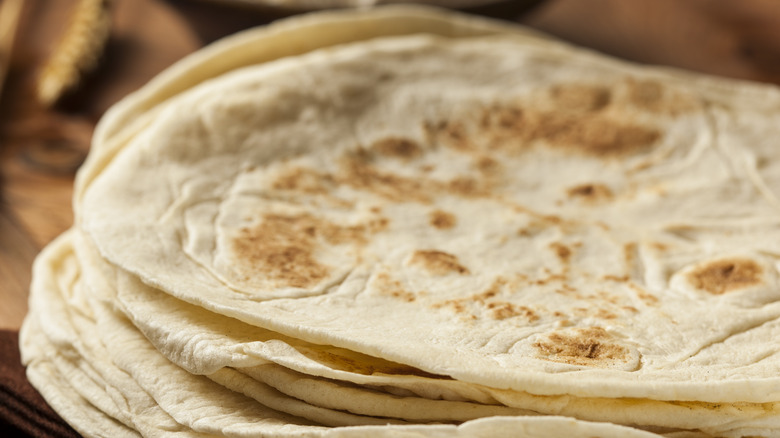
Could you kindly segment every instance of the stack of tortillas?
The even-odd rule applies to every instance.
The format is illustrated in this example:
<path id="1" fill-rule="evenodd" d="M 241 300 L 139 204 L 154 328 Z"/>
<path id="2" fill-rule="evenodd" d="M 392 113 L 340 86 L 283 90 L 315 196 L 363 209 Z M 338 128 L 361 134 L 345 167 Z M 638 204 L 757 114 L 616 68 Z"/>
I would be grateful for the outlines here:
<path id="1" fill-rule="evenodd" d="M 564 45 L 511 25 L 426 8 L 398 7 L 307 15 L 231 37 L 189 57 L 113 108 L 98 127 L 89 159 L 76 180 L 76 226 L 44 251 L 35 265 L 29 315 L 22 330 L 22 349 L 30 380 L 65 419 L 87 436 L 360 436 L 503 437 L 780 436 L 780 281 L 780 158 L 780 94 L 773 88 L 635 66 Z"/>

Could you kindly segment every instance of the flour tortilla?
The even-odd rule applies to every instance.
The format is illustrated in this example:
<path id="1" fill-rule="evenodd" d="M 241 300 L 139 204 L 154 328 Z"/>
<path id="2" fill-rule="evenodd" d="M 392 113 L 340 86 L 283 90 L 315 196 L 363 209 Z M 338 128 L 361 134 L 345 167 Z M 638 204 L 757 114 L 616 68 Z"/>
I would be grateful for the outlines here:
<path id="1" fill-rule="evenodd" d="M 126 97 L 110 108 L 98 124 L 94 133 L 90 153 L 76 178 L 74 190 L 74 212 L 78 221 L 81 196 L 86 188 L 120 150 L 136 135 L 148 126 L 166 106 L 180 94 L 201 83 L 242 67 L 257 65 L 290 56 L 295 56 L 315 50 L 378 37 L 424 33 L 456 38 L 498 34 L 511 34 L 527 40 L 528 44 L 534 44 L 547 38 L 532 30 L 502 21 L 467 15 L 421 6 L 404 5 L 379 8 L 369 11 L 329 11 L 299 15 L 264 26 L 241 32 L 212 44 L 184 58 L 151 80 L 148 84 Z"/>
<path id="2" fill-rule="evenodd" d="M 330 346 L 312 345 L 214 314 L 176 300 L 139 282 L 131 276 L 120 274 L 118 301 L 159 351 L 174 362 L 194 373 L 211 373 L 222 367 L 233 367 L 290 395 L 320 406 L 357 411 L 369 408 L 355 396 L 349 396 L 334 381 L 350 382 L 369 389 L 436 399 L 440 398 L 510 406 L 546 414 L 563 415 L 594 421 L 607 421 L 619 424 L 649 427 L 684 428 L 701 428 L 715 434 L 739 435 L 745 426 L 773 419 L 778 409 L 777 403 L 756 404 L 740 403 L 735 404 L 723 403 L 716 407 L 708 403 L 630 399 L 581 398 L 570 396 L 540 396 L 518 391 L 497 389 L 434 376 L 422 376 L 418 370 Z M 327 377 L 326 381 L 303 377 L 280 367 L 268 367 L 269 361 L 309 375 Z"/>
<path id="3" fill-rule="evenodd" d="M 62 285 L 73 284 L 73 269 L 61 269 L 74 264 L 69 232 L 47 247 L 36 261 L 34 282 L 31 292 L 31 312 L 23 325 L 21 341 L 23 357 L 31 381 L 42 393 L 51 405 L 85 436 L 138 436 L 129 424 L 137 427 L 141 435 L 149 437 L 198 437 L 207 436 L 177 424 L 134 379 L 114 366 L 109 358 L 121 346 L 109 344 L 109 350 L 103 350 L 95 335 L 97 328 L 83 312 L 67 302 L 66 297 L 83 292 L 62 290 Z M 213 393 L 192 394 L 192 389 L 204 387 L 193 382 L 201 377 L 193 376 L 174 366 L 162 365 L 153 376 L 144 377 L 147 384 L 155 379 L 158 385 L 167 386 L 174 380 L 181 385 L 169 395 L 157 395 L 166 402 L 172 397 L 180 396 L 185 405 L 190 394 L 206 402 L 189 415 L 196 417 L 205 412 L 223 410 L 229 413 L 225 418 L 201 417 L 193 426 L 229 436 L 245 436 L 258 432 L 264 436 L 305 436 L 318 437 L 387 436 L 476 437 L 499 436 L 539 437 L 548 436 L 553 431 L 574 436 L 637 437 L 657 436 L 650 433 L 608 424 L 590 423 L 562 417 L 497 417 L 469 422 L 459 426 L 388 426 L 333 428 L 278 423 L 279 416 L 253 402 L 255 417 L 250 424 L 242 423 L 242 409 L 232 410 L 245 402 L 233 403 L 241 395 L 227 396 L 221 389 Z M 134 353 L 142 360 L 156 361 L 153 354 L 146 354 L 143 349 L 119 353 L 129 357 Z M 108 310 L 103 304 L 95 302 L 95 313 L 99 315 Z M 120 345 L 133 350 L 138 341 Z"/>
<path id="4" fill-rule="evenodd" d="M 82 225 L 106 259 L 154 286 L 192 304 L 312 343 L 329 344 L 477 384 L 538 394 L 724 403 L 778 401 L 777 354 L 770 342 L 778 328 L 776 239 L 767 239 L 777 225 L 775 190 L 769 116 L 744 106 L 741 85 L 684 79 L 608 60 L 552 43 L 545 45 L 511 37 L 458 39 L 413 36 L 370 40 L 241 70 L 195 88 L 165 110 L 115 158 L 84 193 Z M 293 257 L 291 264 L 276 265 L 250 249 L 274 235 L 281 257 Z M 731 283 L 711 289 L 710 279 L 738 272 Z M 763 108 L 779 103 L 776 90 L 767 88 Z"/>

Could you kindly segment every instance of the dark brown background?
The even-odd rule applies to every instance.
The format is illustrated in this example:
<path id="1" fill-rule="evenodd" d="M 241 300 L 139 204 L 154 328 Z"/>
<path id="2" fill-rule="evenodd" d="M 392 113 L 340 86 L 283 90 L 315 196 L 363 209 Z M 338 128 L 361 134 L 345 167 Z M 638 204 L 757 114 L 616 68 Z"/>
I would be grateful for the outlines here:
<path id="1" fill-rule="evenodd" d="M 178 59 L 217 38 L 245 28 L 266 23 L 287 14 L 269 9 L 235 8 L 211 1 L 116 0 L 113 12 L 113 32 L 101 68 L 85 82 L 79 91 L 54 110 L 40 107 L 32 96 L 37 72 L 67 24 L 69 12 L 76 0 L 27 0 L 11 63 L 11 70 L 0 97 L 0 328 L 18 328 L 25 314 L 32 260 L 42 247 L 72 224 L 70 201 L 74 172 L 89 148 L 89 140 L 95 123 L 109 106 Z M 530 25 L 578 44 L 638 62 L 674 66 L 690 70 L 743 79 L 780 83 L 780 1 L 766 0 L 537 0 L 486 11 Z M 521 15 L 525 3 L 534 3 L 538 6 Z"/>

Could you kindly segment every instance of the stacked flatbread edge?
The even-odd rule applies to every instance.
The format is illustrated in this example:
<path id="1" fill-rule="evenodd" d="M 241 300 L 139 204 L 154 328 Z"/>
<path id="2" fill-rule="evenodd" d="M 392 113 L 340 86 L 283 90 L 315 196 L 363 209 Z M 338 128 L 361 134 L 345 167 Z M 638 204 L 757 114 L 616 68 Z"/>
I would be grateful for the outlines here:
<path id="1" fill-rule="evenodd" d="M 182 61 L 112 109 L 98 127 L 88 161 L 78 175 L 74 199 L 77 224 L 42 253 L 37 262 L 21 344 L 30 379 L 55 409 L 83 435 L 362 436 L 776 436 L 780 434 L 777 332 L 780 328 L 777 233 L 780 180 L 773 134 L 780 95 L 770 88 L 629 65 L 573 48 L 510 25 L 422 7 L 390 7 L 364 11 L 320 13 L 288 20 L 226 39 Z"/>

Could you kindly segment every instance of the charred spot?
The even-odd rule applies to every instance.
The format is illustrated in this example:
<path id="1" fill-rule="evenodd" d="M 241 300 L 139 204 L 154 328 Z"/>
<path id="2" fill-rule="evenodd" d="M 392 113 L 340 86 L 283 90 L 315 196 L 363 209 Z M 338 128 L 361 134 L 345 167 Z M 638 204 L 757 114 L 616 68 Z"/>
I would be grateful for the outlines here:
<path id="1" fill-rule="evenodd" d="M 708 292 L 715 295 L 719 295 L 736 290 L 747 288 L 761 283 L 763 270 L 759 264 L 752 260 L 744 258 L 733 258 L 731 259 L 721 260 L 709 263 L 694 270 L 688 274 L 688 278 L 692 285 L 698 289 Z"/>
<path id="2" fill-rule="evenodd" d="M 628 99 L 629 103 L 643 110 L 654 113 L 675 115 L 692 110 L 696 107 L 696 102 L 690 97 L 681 94 L 665 87 L 659 81 L 630 79 L 626 83 L 628 91 Z"/>
<path id="3" fill-rule="evenodd" d="M 326 194 L 335 181 L 332 176 L 327 174 L 321 173 L 309 168 L 301 167 L 296 167 L 291 169 L 286 170 L 275 179 L 272 184 L 272 188 L 276 190 L 295 191 L 311 194 Z"/>
<path id="4" fill-rule="evenodd" d="M 445 120 L 436 122 L 427 121 L 423 125 L 423 129 L 430 144 L 441 144 L 447 147 L 463 152 L 471 150 L 474 146 L 471 140 L 465 125 L 458 121 Z"/>
<path id="5" fill-rule="evenodd" d="M 608 88 L 600 86 L 583 84 L 562 84 L 551 88 L 550 94 L 556 106 L 564 111 L 587 112 L 599 111 L 607 107 L 610 103 L 612 98 L 611 92 Z"/>
<path id="6" fill-rule="evenodd" d="M 540 317 L 534 310 L 529 307 L 505 302 L 492 302 L 487 304 L 487 308 L 491 310 L 491 318 L 498 320 L 502 320 L 514 317 L 525 317 L 530 322 L 534 322 L 540 319 Z"/>
<path id="7" fill-rule="evenodd" d="M 488 109 L 481 122 L 482 128 L 490 137 L 494 148 L 508 152 L 521 152 L 536 142 L 542 142 L 550 147 L 576 153 L 606 158 L 619 157 L 644 152 L 654 145 L 661 137 L 661 133 L 658 129 L 627 119 L 623 120 L 596 112 L 575 114 L 558 111 L 541 111 L 513 106 L 501 106 Z"/>
<path id="8" fill-rule="evenodd" d="M 572 250 L 567 246 L 557 242 L 554 242 L 549 245 L 550 248 L 555 254 L 562 263 L 568 263 L 570 259 L 572 254 Z"/>
<path id="9" fill-rule="evenodd" d="M 441 210 L 435 210 L 430 213 L 429 219 L 430 225 L 438 229 L 443 230 L 450 229 L 456 226 L 457 222 L 457 218 L 454 214 Z"/>
<path id="10" fill-rule="evenodd" d="M 575 186 L 567 189 L 567 195 L 571 198 L 577 199 L 585 202 L 586 203 L 596 203 L 605 201 L 611 199 L 613 195 L 611 190 L 606 185 L 595 183 L 588 183 Z"/>
<path id="11" fill-rule="evenodd" d="M 534 344 L 541 357 L 547 360 L 575 365 L 594 366 L 604 366 L 616 361 L 627 361 L 630 351 L 625 347 L 615 342 L 612 336 L 601 327 L 590 327 L 549 333 L 545 339 L 539 341 Z"/>
<path id="12" fill-rule="evenodd" d="M 480 172 L 487 175 L 491 175 L 498 171 L 500 167 L 499 163 L 494 159 L 490 157 L 486 156 L 482 156 L 475 160 L 474 165 Z"/>
<path id="13" fill-rule="evenodd" d="M 233 249 L 246 270 L 257 272 L 283 286 L 305 288 L 316 284 L 328 276 L 330 269 L 315 258 L 314 253 L 319 243 L 316 234 L 316 220 L 310 215 L 289 216 L 277 215 L 268 215 L 255 227 L 242 229 L 238 236 L 233 242 Z"/>
<path id="14" fill-rule="evenodd" d="M 426 203 L 431 201 L 430 191 L 425 186 L 424 182 L 418 178 L 412 178 L 381 170 L 359 155 L 349 154 L 342 161 L 343 172 L 337 177 L 337 182 L 350 186 L 357 189 L 371 192 L 381 197 L 395 201 L 407 201 L 411 200 Z"/>
<path id="15" fill-rule="evenodd" d="M 460 264 L 456 256 L 442 251 L 434 250 L 416 250 L 409 260 L 410 264 L 418 265 L 422 267 L 432 274 L 437 275 L 446 275 L 451 273 L 464 274 L 468 274 L 470 270 Z"/>
<path id="16" fill-rule="evenodd" d="M 381 273 L 377 276 L 373 285 L 380 294 L 398 299 L 407 302 L 415 302 L 418 296 L 414 293 L 405 289 L 399 281 L 393 279 L 386 273 Z"/>
<path id="17" fill-rule="evenodd" d="M 384 156 L 406 160 L 410 160 L 418 157 L 422 154 L 422 150 L 418 143 L 410 139 L 393 137 L 377 140 L 371 148 L 379 154 Z"/>
<path id="18" fill-rule="evenodd" d="M 449 181 L 447 188 L 450 193 L 464 197 L 475 197 L 484 196 L 486 192 L 485 188 L 476 179 L 469 177 L 457 177 Z"/>

